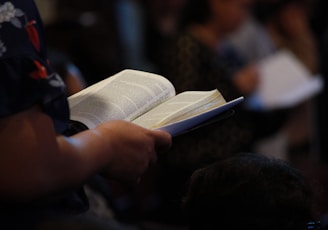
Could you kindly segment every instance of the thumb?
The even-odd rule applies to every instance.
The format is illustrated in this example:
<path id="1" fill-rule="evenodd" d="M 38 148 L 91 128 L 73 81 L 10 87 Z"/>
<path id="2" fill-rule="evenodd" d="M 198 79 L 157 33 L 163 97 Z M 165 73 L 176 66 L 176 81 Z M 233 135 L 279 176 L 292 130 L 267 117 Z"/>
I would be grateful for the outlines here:
<path id="1" fill-rule="evenodd" d="M 158 130 L 154 130 L 153 129 L 152 134 L 154 138 L 154 141 L 156 152 L 164 152 L 169 150 L 172 145 L 172 138 L 170 134 L 166 132 Z"/>

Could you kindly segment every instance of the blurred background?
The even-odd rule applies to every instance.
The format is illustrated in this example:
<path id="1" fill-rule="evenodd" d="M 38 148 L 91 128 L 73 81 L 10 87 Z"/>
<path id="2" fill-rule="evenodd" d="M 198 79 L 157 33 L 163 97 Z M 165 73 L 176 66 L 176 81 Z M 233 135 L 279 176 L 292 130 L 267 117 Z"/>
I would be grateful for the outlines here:
<path id="1" fill-rule="evenodd" d="M 234 73 L 226 85 L 222 82 L 222 92 L 227 99 L 234 90 L 239 94 L 248 96 L 257 85 L 252 77 L 246 77 L 239 81 L 238 75 L 252 75 L 239 70 L 248 69 L 247 73 L 253 72 L 248 67 L 255 66 L 264 59 L 280 49 L 286 49 L 292 52 L 313 76 L 318 74 L 327 82 L 328 70 L 328 1 L 321 0 L 231 0 L 225 5 L 211 5 L 213 9 L 197 8 L 196 0 L 36 0 L 44 22 L 50 60 L 67 84 L 69 95 L 122 70 L 128 68 L 158 73 L 170 79 L 179 91 L 203 85 L 193 82 L 197 76 L 205 81 L 208 75 L 209 82 L 222 81 L 220 74 Z M 323 222 L 328 214 L 328 157 L 327 90 L 325 86 L 320 92 L 292 107 L 274 110 L 269 113 L 247 112 L 245 116 L 250 117 L 247 124 L 253 138 L 246 132 L 227 127 L 220 128 L 220 133 L 227 131 L 225 142 L 238 137 L 246 141 L 240 151 L 252 151 L 286 160 L 301 170 L 313 185 L 316 195 L 316 211 Z M 191 171 L 200 166 L 184 158 L 166 157 L 159 168 L 152 169 L 150 175 L 146 175 L 139 189 L 135 188 L 121 187 L 114 183 L 105 184 L 97 179 L 89 184 L 103 195 L 118 219 L 125 222 L 143 221 L 146 229 L 160 229 L 160 226 L 180 226 L 184 224 L 183 217 L 179 211 L 179 200 L 183 197 L 184 186 Z M 186 149 L 182 147 L 172 152 L 180 150 L 197 152 L 197 147 Z M 224 153 L 238 151 L 229 147 L 222 147 Z M 196 137 L 186 137 L 182 142 L 189 143 Z M 212 143 L 213 149 L 221 148 L 220 142 Z M 193 158 L 195 162 L 200 162 L 198 156 Z M 200 142 L 198 147 L 209 143 Z M 176 192 L 171 191 L 178 187 Z"/>

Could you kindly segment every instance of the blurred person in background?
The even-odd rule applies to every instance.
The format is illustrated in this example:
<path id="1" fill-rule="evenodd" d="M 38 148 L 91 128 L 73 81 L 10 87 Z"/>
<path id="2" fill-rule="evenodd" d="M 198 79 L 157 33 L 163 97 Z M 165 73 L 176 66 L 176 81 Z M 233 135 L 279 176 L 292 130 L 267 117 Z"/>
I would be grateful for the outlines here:
<path id="1" fill-rule="evenodd" d="M 248 8 L 251 2 L 248 0 L 231 0 L 227 1 L 221 0 L 216 1 L 212 0 L 204 1 L 192 0 L 187 2 L 181 24 L 181 30 L 162 53 L 161 74 L 169 79 L 175 87 L 177 92 L 181 92 L 189 90 L 211 90 L 217 87 L 227 101 L 234 99 L 241 95 L 248 95 L 252 90 L 256 88 L 258 76 L 255 66 L 246 64 L 232 48 L 224 43 L 224 37 L 228 34 L 236 29 L 242 23 L 248 12 Z M 221 157 L 225 154 L 228 154 L 240 151 L 243 145 L 242 141 L 247 141 L 247 137 L 248 133 L 241 128 L 238 119 L 232 119 L 222 124 L 223 127 L 211 129 L 211 128 L 202 130 L 198 137 L 190 135 L 185 136 L 188 141 L 190 146 L 185 146 L 186 149 L 180 149 L 178 155 L 182 155 L 186 157 L 185 161 L 181 161 L 185 166 L 194 161 L 197 166 L 202 161 L 196 157 L 204 158 Z M 217 148 L 220 142 L 225 147 Z"/>
<path id="2" fill-rule="evenodd" d="M 310 14 L 311 12 L 306 0 L 257 0 L 254 6 L 254 15 L 257 21 L 261 23 L 269 34 L 275 48 L 277 49 L 286 48 L 292 51 L 305 65 L 314 74 L 318 73 L 319 64 L 317 46 L 313 33 L 310 27 Z"/>
<path id="3" fill-rule="evenodd" d="M 158 65 L 160 74 L 168 78 L 176 88 L 177 93 L 189 90 L 209 90 L 218 89 L 227 101 L 234 99 L 242 95 L 246 96 L 256 88 L 258 77 L 256 67 L 252 65 L 247 65 L 233 49 L 224 43 L 224 37 L 239 27 L 247 15 L 251 1 L 247 0 L 189 0 L 184 7 L 178 33 L 167 44 L 162 46 L 162 55 Z M 175 138 L 175 144 L 170 154 L 161 159 L 160 186 L 159 190 L 163 199 L 162 216 L 166 215 L 166 219 L 171 218 L 171 221 L 180 221 L 181 215 L 178 202 L 185 189 L 185 183 L 195 169 L 210 163 L 216 160 L 228 157 L 248 148 L 253 135 L 242 121 L 238 110 L 234 117 Z"/>
<path id="4" fill-rule="evenodd" d="M 257 62 L 275 53 L 277 50 L 284 49 L 290 50 L 304 65 L 312 75 L 318 74 L 319 70 L 319 60 L 317 44 L 310 26 L 310 18 L 311 8 L 307 0 L 256 0 L 253 6 L 253 13 L 238 31 L 227 39 L 236 48 L 247 61 L 252 62 Z M 265 154 L 275 154 L 272 150 L 272 145 L 280 145 L 278 152 L 284 152 L 282 156 L 275 155 L 278 157 L 293 159 L 293 156 L 308 154 L 310 153 L 317 154 L 318 148 L 315 115 L 316 109 L 314 101 L 310 99 L 297 106 L 284 111 L 284 119 L 282 119 L 279 129 L 276 133 L 257 143 L 257 150 Z"/>
<path id="5" fill-rule="evenodd" d="M 188 0 L 140 0 L 144 13 L 144 41 L 145 53 L 147 58 L 153 66 L 153 71 L 158 71 L 159 66 L 158 66 L 161 56 L 161 49 L 179 32 L 179 25 L 184 7 Z"/>
<path id="6" fill-rule="evenodd" d="M 251 0 L 208 1 L 203 1 L 191 0 L 186 4 L 179 28 L 181 32 L 176 37 L 172 43 L 167 56 L 163 56 L 163 67 L 161 70 L 176 86 L 178 92 L 189 90 L 199 87 L 207 88 L 208 81 L 225 78 L 234 89 L 234 90 L 240 94 L 246 95 L 256 88 L 257 78 L 256 68 L 253 66 L 246 66 L 239 54 L 230 47 L 225 44 L 224 37 L 238 28 L 247 15 Z M 228 90 L 224 93 L 225 87 L 221 87 L 222 93 L 228 100 L 233 98 L 231 96 L 232 90 Z M 226 78 L 221 76 L 215 77 L 209 77 L 211 71 L 222 72 L 218 75 L 226 75 Z M 212 68 L 205 68 L 210 62 L 214 62 Z M 169 56 L 175 59 L 171 61 L 165 62 Z M 201 84 L 195 84 L 196 81 Z"/>
<path id="7" fill-rule="evenodd" d="M 229 40 L 240 53 L 247 61 L 254 62 L 258 61 L 270 55 L 277 50 L 283 48 L 289 49 L 303 62 L 312 73 L 318 73 L 318 67 L 317 45 L 314 39 L 314 36 L 311 30 L 309 21 L 311 11 L 307 3 L 307 0 L 255 0 L 252 7 L 252 12 L 239 29 L 229 36 Z"/>

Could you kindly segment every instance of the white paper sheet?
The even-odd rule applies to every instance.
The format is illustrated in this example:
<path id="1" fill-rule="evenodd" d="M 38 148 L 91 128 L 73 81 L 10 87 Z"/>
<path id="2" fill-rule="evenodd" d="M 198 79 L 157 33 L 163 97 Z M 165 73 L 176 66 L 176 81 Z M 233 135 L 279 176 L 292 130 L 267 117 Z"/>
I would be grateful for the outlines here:
<path id="1" fill-rule="evenodd" d="M 259 69 L 260 81 L 258 89 L 254 94 L 247 102 L 249 107 L 266 109 L 267 110 L 292 107 L 317 94 L 323 89 L 323 79 L 319 76 L 312 76 L 309 70 L 290 52 L 286 50 L 282 50 L 265 59 L 259 63 Z"/>

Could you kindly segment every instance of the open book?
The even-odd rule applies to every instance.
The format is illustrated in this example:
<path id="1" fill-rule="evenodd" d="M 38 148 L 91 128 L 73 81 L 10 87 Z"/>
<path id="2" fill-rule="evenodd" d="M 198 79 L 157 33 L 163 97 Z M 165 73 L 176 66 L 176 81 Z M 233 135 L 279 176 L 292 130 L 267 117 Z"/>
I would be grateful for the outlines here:
<path id="1" fill-rule="evenodd" d="M 93 128 L 103 122 L 110 120 L 123 120 L 131 122 L 146 128 L 152 129 L 165 130 L 174 136 L 228 110 L 242 101 L 243 96 L 227 103 L 223 97 L 217 89 L 210 91 L 188 91 L 176 95 L 173 85 L 164 77 L 151 73 L 133 70 L 123 70 L 115 75 L 97 83 L 71 96 L 68 99 L 71 112 L 71 120 L 81 122 L 89 128 Z"/>

